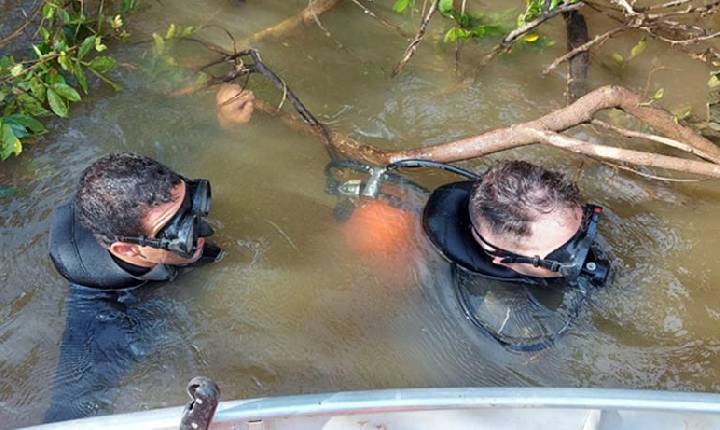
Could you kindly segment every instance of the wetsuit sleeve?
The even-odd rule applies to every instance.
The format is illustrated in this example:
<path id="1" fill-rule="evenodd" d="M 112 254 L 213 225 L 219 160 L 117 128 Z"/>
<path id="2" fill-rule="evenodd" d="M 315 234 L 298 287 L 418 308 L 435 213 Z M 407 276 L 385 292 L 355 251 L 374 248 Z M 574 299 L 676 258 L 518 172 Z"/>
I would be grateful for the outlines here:
<path id="1" fill-rule="evenodd" d="M 51 403 L 45 417 L 45 422 L 52 422 L 73 419 L 110 412 L 113 399 L 111 393 L 121 380 L 138 360 L 139 354 L 136 323 L 127 304 L 123 304 L 117 292 L 104 292 L 71 285 L 70 294 L 66 303 L 66 327 L 61 341 L 59 359 L 51 395 Z"/>

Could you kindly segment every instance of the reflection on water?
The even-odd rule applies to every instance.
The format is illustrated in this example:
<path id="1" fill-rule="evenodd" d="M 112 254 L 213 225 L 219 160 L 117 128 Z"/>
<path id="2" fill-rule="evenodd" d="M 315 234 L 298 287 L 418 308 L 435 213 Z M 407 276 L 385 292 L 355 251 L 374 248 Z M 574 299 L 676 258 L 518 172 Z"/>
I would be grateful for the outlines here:
<path id="1" fill-rule="evenodd" d="M 319 144 L 260 114 L 242 128 L 221 131 L 216 124 L 213 93 L 171 99 L 161 91 L 169 82 L 149 79 L 136 66 L 143 64 L 142 46 L 125 46 L 118 53 L 124 65 L 115 76 L 126 88 L 116 95 L 104 90 L 76 108 L 72 120 L 58 123 L 49 137 L 0 167 L 0 184 L 17 188 L 14 196 L 0 195 L 0 281 L 0 412 L 4 427 L 38 423 L 50 403 L 49 381 L 54 377 L 70 291 L 48 260 L 46 244 L 51 209 L 69 198 L 82 169 L 103 153 L 128 149 L 154 157 L 188 176 L 210 178 L 214 189 L 213 221 L 228 256 L 217 265 L 192 272 L 172 284 L 143 292 L 138 307 L 149 313 L 146 320 L 163 322 L 149 329 L 161 347 L 143 355 L 102 398 L 120 412 L 184 403 L 183 384 L 198 373 L 217 379 L 225 399 L 329 390 L 420 386 L 505 385 L 626 387 L 714 391 L 720 387 L 720 341 L 716 338 L 720 302 L 714 288 L 720 278 L 715 237 L 720 231 L 716 215 L 720 195 L 712 183 L 677 184 L 653 182 L 557 151 L 536 147 L 493 156 L 469 166 L 479 169 L 498 158 L 523 158 L 562 170 L 576 178 L 591 201 L 607 207 L 600 231 L 614 259 L 616 274 L 612 287 L 597 291 L 568 334 L 555 347 L 533 354 L 509 353 L 468 324 L 454 302 L 437 293 L 447 286 L 448 268 L 428 246 L 416 224 L 402 227 L 414 245 L 407 253 L 363 248 L 333 216 L 336 200 L 324 193 L 323 168 L 328 158 Z M 393 80 L 387 76 L 407 42 L 376 23 L 347 2 L 320 18 L 332 37 L 312 26 L 281 42 L 260 43 L 264 59 L 289 81 L 308 107 L 338 130 L 388 149 L 442 142 L 516 121 L 531 119 L 563 103 L 563 74 L 542 79 L 538 73 L 549 56 L 528 52 L 502 59 L 482 70 L 475 85 L 459 85 L 454 73 L 454 51 L 442 45 L 434 31 L 403 74 Z M 264 28 L 305 5 L 305 1 L 228 2 L 175 0 L 137 15 L 136 34 L 156 30 L 171 21 L 186 24 L 219 23 L 240 36 Z M 659 74 L 670 107 L 688 94 L 703 93 Z M 428 188 L 454 179 L 446 174 L 423 171 L 412 176 Z M 641 61 L 625 76 L 628 84 L 644 83 L 650 65 Z M 266 83 L 252 79 L 259 95 L 279 102 L 280 98 Z M 468 46 L 462 67 L 472 68 L 481 47 Z M 596 83 L 618 80 L 599 68 Z M 221 32 L 207 36 L 217 43 L 227 43 Z M 626 47 L 637 41 L 630 38 L 613 42 Z M 207 58 L 198 49 L 187 56 Z"/>

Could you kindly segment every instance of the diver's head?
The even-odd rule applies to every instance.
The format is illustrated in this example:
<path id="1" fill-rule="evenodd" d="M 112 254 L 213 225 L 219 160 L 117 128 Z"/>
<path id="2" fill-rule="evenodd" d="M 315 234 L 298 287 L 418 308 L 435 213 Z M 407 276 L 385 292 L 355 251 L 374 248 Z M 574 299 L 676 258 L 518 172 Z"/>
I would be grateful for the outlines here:
<path id="1" fill-rule="evenodd" d="M 210 190 L 208 181 L 188 181 L 167 167 L 149 158 L 134 153 L 116 153 L 107 155 L 99 159 L 84 171 L 74 201 L 80 222 L 94 234 L 100 244 L 121 260 L 144 267 L 151 267 L 157 264 L 168 264 L 177 265 L 193 263 L 200 258 L 205 242 L 202 236 L 209 236 L 213 232 L 203 219 L 209 210 Z"/>
<path id="2" fill-rule="evenodd" d="M 476 184 L 470 197 L 469 208 L 473 229 L 472 234 L 481 247 L 492 257 L 493 263 L 506 266 L 518 273 L 534 277 L 555 277 L 562 276 L 557 267 L 546 267 L 528 262 L 508 262 L 526 257 L 546 259 L 578 236 L 584 227 L 588 210 L 583 210 L 581 197 L 577 186 L 561 173 L 550 171 L 523 161 L 510 161 L 500 163 L 489 170 Z"/>

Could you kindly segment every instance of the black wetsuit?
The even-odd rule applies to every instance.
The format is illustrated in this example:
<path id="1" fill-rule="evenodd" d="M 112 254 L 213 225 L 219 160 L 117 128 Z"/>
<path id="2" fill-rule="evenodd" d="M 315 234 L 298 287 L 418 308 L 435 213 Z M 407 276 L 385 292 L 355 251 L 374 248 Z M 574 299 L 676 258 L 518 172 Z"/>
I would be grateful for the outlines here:
<path id="1" fill-rule="evenodd" d="M 565 332 L 576 317 L 585 300 L 590 284 L 581 276 L 571 289 L 562 278 L 542 278 L 523 275 L 505 266 L 494 264 L 491 258 L 473 238 L 468 205 L 474 181 L 462 181 L 441 186 L 432 193 L 425 207 L 423 215 L 423 227 L 428 237 L 440 254 L 451 264 L 454 294 L 467 319 L 498 341 L 511 349 L 523 351 L 535 351 L 546 347 Z M 555 310 L 550 310 L 538 301 L 537 293 L 564 295 L 564 302 Z M 488 292 L 495 292 L 492 307 L 503 310 L 499 319 L 482 309 Z M 508 334 L 506 329 L 508 321 L 517 321 L 518 333 L 528 328 L 527 337 Z M 594 243 L 589 254 L 594 260 L 600 251 Z"/>
<path id="2" fill-rule="evenodd" d="M 72 203 L 55 209 L 50 235 L 50 255 L 59 273 L 70 281 L 70 293 L 66 303 L 66 326 L 62 339 L 58 364 L 53 387 L 51 405 L 45 417 L 46 422 L 67 420 L 111 412 L 113 390 L 134 364 L 154 350 L 157 336 L 169 322 L 162 305 L 137 288 L 148 282 L 162 282 L 172 280 L 178 273 L 178 267 L 162 265 L 149 269 L 136 266 L 114 259 L 110 253 L 99 245 L 92 234 L 77 221 Z"/>

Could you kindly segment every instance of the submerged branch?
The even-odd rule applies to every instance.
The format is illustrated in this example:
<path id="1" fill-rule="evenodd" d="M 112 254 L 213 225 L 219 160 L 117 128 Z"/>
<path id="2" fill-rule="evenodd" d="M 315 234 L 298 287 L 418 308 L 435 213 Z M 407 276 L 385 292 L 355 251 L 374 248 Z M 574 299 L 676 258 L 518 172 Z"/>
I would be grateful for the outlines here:
<path id="1" fill-rule="evenodd" d="M 570 102 L 574 101 L 587 93 L 587 79 L 590 62 L 589 52 L 583 52 L 573 57 L 569 62 L 567 81 L 567 97 Z M 566 25 L 566 35 L 567 39 L 566 48 L 568 52 L 588 42 L 589 38 L 587 24 L 583 15 L 577 10 L 562 14 Z"/>
<path id="2" fill-rule="evenodd" d="M 336 6 L 342 0 L 313 0 L 309 5 L 297 14 L 283 21 L 276 25 L 263 30 L 254 34 L 238 43 L 239 49 L 244 49 L 262 40 L 269 39 L 275 39 L 282 37 L 304 25 L 309 25 L 316 22 L 317 16 L 328 11 Z"/>
<path id="3" fill-rule="evenodd" d="M 600 45 L 608 40 L 617 33 L 627 30 L 631 27 L 620 26 L 622 27 L 617 27 L 596 36 L 587 42 L 575 48 L 563 55 L 557 58 L 547 67 L 543 70 L 543 74 L 546 75 L 556 68 L 565 61 L 567 61 L 575 56 L 588 51 L 596 45 Z"/>

